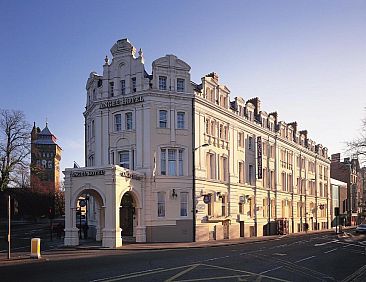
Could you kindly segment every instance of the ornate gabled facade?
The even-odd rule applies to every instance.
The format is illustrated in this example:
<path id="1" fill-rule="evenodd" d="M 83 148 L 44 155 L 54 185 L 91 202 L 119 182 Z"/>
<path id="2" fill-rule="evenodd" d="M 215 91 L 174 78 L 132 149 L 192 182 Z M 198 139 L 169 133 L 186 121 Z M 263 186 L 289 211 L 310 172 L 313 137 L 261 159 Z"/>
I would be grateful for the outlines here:
<path id="1" fill-rule="evenodd" d="M 310 229 L 324 229 L 330 226 L 331 205 L 327 149 L 310 140 L 306 131 L 299 131 L 297 123 L 279 122 L 277 112 L 268 113 L 262 110 L 259 98 L 254 98 L 246 101 L 239 96 L 231 100 L 229 88 L 219 83 L 219 76 L 214 72 L 203 77 L 200 84 L 190 81 L 190 66 L 172 54 L 153 61 L 151 74 L 146 73 L 142 49 L 136 54 L 136 50 L 126 38 L 116 42 L 112 48 L 112 62 L 106 57 L 102 76 L 92 71 L 86 84 L 87 96 L 85 116 L 85 156 L 86 168 L 65 169 L 66 227 L 65 245 L 75 245 L 79 243 L 75 219 L 75 212 L 80 195 L 87 195 L 89 199 L 88 224 L 96 239 L 101 240 L 106 247 L 116 247 L 122 244 L 121 236 L 132 236 L 139 242 L 210 240 L 264 235 L 282 232 L 296 232 L 303 231 L 304 222 L 310 225 Z"/>

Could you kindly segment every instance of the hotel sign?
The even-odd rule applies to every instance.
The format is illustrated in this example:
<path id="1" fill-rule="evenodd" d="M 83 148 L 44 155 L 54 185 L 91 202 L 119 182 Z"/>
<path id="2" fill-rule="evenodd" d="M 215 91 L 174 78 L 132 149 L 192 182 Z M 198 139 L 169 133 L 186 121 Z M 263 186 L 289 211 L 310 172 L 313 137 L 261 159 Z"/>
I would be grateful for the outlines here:
<path id="1" fill-rule="evenodd" d="M 104 175 L 105 173 L 105 171 L 103 170 L 89 170 L 85 171 L 75 171 L 71 173 L 71 176 L 74 177 L 78 177 L 91 176 L 95 176 Z"/>
<path id="2" fill-rule="evenodd" d="M 262 147 L 261 136 L 257 137 L 257 165 L 258 175 L 258 179 L 262 179 Z"/>
<path id="3" fill-rule="evenodd" d="M 108 101 L 105 101 L 101 102 L 100 107 L 100 109 L 109 108 L 123 105 L 127 105 L 137 103 L 143 102 L 144 100 L 143 96 L 138 96 L 136 97 L 128 97 L 116 99 Z"/>
<path id="4" fill-rule="evenodd" d="M 129 171 L 123 171 L 119 174 L 123 177 L 124 177 L 137 180 L 140 180 L 144 177 L 142 176 L 137 174 Z"/>

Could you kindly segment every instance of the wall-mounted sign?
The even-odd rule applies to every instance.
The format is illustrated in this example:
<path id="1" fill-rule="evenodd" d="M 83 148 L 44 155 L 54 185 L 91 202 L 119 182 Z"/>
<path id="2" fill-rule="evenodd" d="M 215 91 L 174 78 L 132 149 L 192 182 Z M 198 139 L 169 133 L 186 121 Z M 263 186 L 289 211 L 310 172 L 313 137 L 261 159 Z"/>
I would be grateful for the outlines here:
<path id="1" fill-rule="evenodd" d="M 105 171 L 103 170 L 89 170 L 85 171 L 73 171 L 71 174 L 72 177 L 76 177 L 93 176 L 104 175 L 105 173 Z"/>
<path id="2" fill-rule="evenodd" d="M 262 147 L 261 136 L 257 137 L 257 165 L 258 175 L 258 179 L 262 179 Z"/>
<path id="3" fill-rule="evenodd" d="M 122 98 L 106 101 L 101 102 L 100 107 L 100 109 L 109 108 L 118 106 L 131 104 L 143 102 L 144 100 L 143 96 L 138 96 L 136 97 L 128 97 Z"/>
<path id="4" fill-rule="evenodd" d="M 198 204 L 197 206 L 196 204 L 196 209 L 200 211 L 205 210 L 205 205 L 203 204 Z"/>
<path id="5" fill-rule="evenodd" d="M 204 194 L 203 201 L 205 204 L 209 204 L 211 201 L 211 195 L 209 194 L 206 195 L 205 196 Z"/>
<path id="6" fill-rule="evenodd" d="M 129 171 L 123 171 L 119 174 L 123 177 L 129 178 L 132 179 L 139 180 L 143 179 L 143 176 L 140 175 Z"/>

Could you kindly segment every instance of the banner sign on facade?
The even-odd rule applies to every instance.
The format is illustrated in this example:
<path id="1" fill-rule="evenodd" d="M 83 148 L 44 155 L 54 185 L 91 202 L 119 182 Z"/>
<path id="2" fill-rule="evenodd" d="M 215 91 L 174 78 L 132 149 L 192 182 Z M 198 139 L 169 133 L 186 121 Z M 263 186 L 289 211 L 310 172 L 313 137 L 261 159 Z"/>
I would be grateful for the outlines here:
<path id="1" fill-rule="evenodd" d="M 100 109 L 109 108 L 118 106 L 131 104 L 143 102 L 144 100 L 143 96 L 138 96 L 136 97 L 129 97 L 117 99 L 106 101 L 101 102 L 100 107 Z"/>
<path id="2" fill-rule="evenodd" d="M 258 179 L 262 179 L 262 147 L 261 136 L 257 137 L 257 165 L 258 175 Z"/>
<path id="3" fill-rule="evenodd" d="M 72 177 L 78 177 L 91 176 L 95 176 L 104 175 L 105 173 L 105 171 L 100 169 L 101 170 L 95 170 L 79 171 L 73 171 L 71 174 Z"/>

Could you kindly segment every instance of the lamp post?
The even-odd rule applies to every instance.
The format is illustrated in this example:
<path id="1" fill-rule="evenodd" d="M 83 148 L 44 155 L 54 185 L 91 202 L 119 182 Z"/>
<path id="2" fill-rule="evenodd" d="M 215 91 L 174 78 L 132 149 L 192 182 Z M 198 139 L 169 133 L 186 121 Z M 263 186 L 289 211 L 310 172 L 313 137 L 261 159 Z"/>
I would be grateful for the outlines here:
<path id="1" fill-rule="evenodd" d="M 193 238 L 192 242 L 195 242 L 196 240 L 196 198 L 195 193 L 196 195 L 195 178 L 195 151 L 202 147 L 206 147 L 210 145 L 206 143 L 205 143 L 197 147 L 195 147 L 193 146 L 192 155 L 192 177 L 193 181 L 192 186 L 192 204 L 193 230 L 192 229 Z M 193 135 L 193 145 L 194 145 L 194 133 Z"/>
<path id="2" fill-rule="evenodd" d="M 11 199 L 9 194 L 8 197 L 8 257 L 6 258 L 10 259 L 11 255 Z"/>

